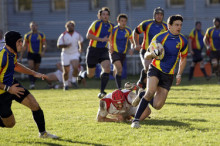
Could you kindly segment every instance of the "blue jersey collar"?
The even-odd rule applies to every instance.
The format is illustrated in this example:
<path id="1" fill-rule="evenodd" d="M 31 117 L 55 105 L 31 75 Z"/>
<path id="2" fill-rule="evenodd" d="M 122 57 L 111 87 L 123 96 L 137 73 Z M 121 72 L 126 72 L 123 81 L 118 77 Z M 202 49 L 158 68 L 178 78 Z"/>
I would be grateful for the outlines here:
<path id="1" fill-rule="evenodd" d="M 7 50 L 6 51 L 9 55 L 14 57 L 15 55 L 15 54 L 11 52 L 5 47 L 3 49 Z"/>

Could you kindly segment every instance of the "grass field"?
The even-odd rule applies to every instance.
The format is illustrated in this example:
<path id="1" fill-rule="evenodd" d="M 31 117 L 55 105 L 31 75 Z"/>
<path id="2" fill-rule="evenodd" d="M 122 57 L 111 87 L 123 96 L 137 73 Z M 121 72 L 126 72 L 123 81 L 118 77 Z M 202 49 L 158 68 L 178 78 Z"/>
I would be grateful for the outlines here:
<path id="1" fill-rule="evenodd" d="M 0 145 L 53 145 L 137 145 L 173 145 L 177 146 L 181 145 L 204 146 L 209 145 L 216 146 L 220 145 L 220 85 L 216 83 L 215 79 L 211 79 L 211 81 L 207 82 L 202 78 L 196 78 L 193 83 L 183 80 L 182 86 L 173 86 L 168 96 L 165 106 L 159 111 L 152 109 L 151 118 L 141 122 L 141 129 L 130 129 L 130 123 L 99 123 L 95 120 L 98 108 L 99 99 L 97 98 L 99 81 L 93 80 L 88 83 L 88 87 L 85 89 L 73 89 L 65 92 L 60 89 L 58 90 L 49 89 L 31 90 L 32 93 L 36 98 L 40 104 L 44 112 L 46 121 L 46 126 L 48 131 L 60 137 L 58 140 L 44 139 L 38 138 L 38 130 L 32 118 L 31 111 L 14 101 L 12 107 L 16 120 L 16 125 L 13 129 L 0 128 Z M 107 92 L 111 92 L 115 86 L 114 80 L 109 82 Z M 43 82 L 38 82 L 38 88 L 43 88 L 46 84 Z M 137 80 L 137 77 L 129 77 L 128 80 L 133 81 Z M 23 85 L 27 85 L 26 81 Z"/>

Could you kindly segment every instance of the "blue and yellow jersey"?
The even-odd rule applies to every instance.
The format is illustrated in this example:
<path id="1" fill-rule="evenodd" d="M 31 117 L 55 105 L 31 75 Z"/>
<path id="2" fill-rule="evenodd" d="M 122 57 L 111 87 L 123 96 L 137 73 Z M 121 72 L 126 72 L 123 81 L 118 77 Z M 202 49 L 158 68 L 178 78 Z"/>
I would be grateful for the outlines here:
<path id="1" fill-rule="evenodd" d="M 24 38 L 26 42 L 28 45 L 28 52 L 33 53 L 40 54 L 42 51 L 43 46 L 43 42 L 47 41 L 46 40 L 46 38 L 44 34 L 44 33 L 39 32 L 37 33 L 35 33 L 29 32 L 25 34 Z"/>
<path id="2" fill-rule="evenodd" d="M 153 60 L 151 64 L 161 71 L 168 74 L 174 74 L 174 70 L 178 61 L 180 57 L 186 57 L 188 53 L 188 44 L 187 40 L 182 34 L 176 35 L 171 34 L 169 31 L 168 31 L 157 34 L 154 38 L 153 38 L 151 43 L 159 42 L 160 43 L 164 46 L 164 56 L 162 60 L 158 60 L 154 59 Z M 156 44 L 151 44 L 154 45 Z"/>
<path id="3" fill-rule="evenodd" d="M 111 33 L 114 26 L 113 24 L 109 22 L 105 23 L 101 20 L 97 20 L 93 22 L 89 28 L 88 32 L 91 34 L 92 34 L 97 37 L 102 38 L 106 37 L 105 36 L 109 37 L 110 33 Z M 102 42 L 95 40 L 90 40 L 89 46 L 91 46 L 97 48 L 103 48 L 107 47 L 108 43 L 106 42 Z"/>
<path id="4" fill-rule="evenodd" d="M 204 46 L 203 40 L 204 34 L 205 33 L 201 30 L 199 30 L 193 29 L 190 34 L 189 37 L 192 41 L 192 49 L 196 49 L 201 50 Z"/>
<path id="5" fill-rule="evenodd" d="M 157 34 L 161 32 L 168 31 L 166 22 L 162 22 L 161 24 L 156 23 L 155 20 L 151 19 L 150 20 L 146 20 L 139 24 L 137 28 L 139 33 L 144 33 L 144 36 L 142 45 L 142 49 L 147 49 L 153 37 Z"/>
<path id="6" fill-rule="evenodd" d="M 220 30 L 215 29 L 215 27 L 211 27 L 207 29 L 205 36 L 208 38 L 209 38 L 210 45 L 212 49 L 212 51 L 215 51 L 220 50 Z"/>
<path id="7" fill-rule="evenodd" d="M 125 29 L 120 29 L 118 25 L 116 26 L 115 26 L 112 32 L 112 46 L 115 52 L 126 54 L 127 50 L 127 46 L 129 38 L 130 39 L 132 39 L 132 30 L 128 27 L 126 25 Z"/>
<path id="8" fill-rule="evenodd" d="M 0 49 L 0 82 L 6 85 L 11 86 L 13 82 L 13 78 L 15 65 L 17 62 L 17 55 L 14 54 L 10 52 L 9 51 L 5 46 L 1 51 Z M 0 94 L 3 94 L 5 91 L 1 89 L 0 90 Z"/>

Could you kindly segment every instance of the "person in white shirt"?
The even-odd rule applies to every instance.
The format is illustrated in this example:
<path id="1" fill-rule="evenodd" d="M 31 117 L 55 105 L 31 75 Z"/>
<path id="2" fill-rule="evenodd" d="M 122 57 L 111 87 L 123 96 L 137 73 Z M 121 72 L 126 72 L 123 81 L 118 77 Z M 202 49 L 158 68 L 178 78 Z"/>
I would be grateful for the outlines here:
<path id="1" fill-rule="evenodd" d="M 71 64 L 74 71 L 73 70 L 72 84 L 75 86 L 77 86 L 76 81 L 76 79 L 78 75 L 78 70 L 80 53 L 82 52 L 82 46 L 83 38 L 79 33 L 74 30 L 75 24 L 75 22 L 73 21 L 67 21 L 65 25 L 66 31 L 62 33 L 59 37 L 57 42 L 57 46 L 58 48 L 62 48 L 61 57 L 61 62 L 63 69 L 63 80 L 64 90 L 68 90 L 68 75 L 70 70 L 70 66 Z"/>
<path id="2" fill-rule="evenodd" d="M 3 35 L 3 31 L 0 29 L 0 51 L 2 49 L 5 44 L 4 41 L 5 43 Z"/>

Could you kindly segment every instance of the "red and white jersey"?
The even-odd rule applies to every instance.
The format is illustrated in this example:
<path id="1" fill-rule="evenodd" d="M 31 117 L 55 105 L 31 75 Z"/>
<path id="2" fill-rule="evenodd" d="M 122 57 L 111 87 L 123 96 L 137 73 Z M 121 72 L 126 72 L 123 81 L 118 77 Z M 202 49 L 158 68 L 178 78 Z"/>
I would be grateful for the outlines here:
<path id="1" fill-rule="evenodd" d="M 71 34 L 66 31 L 60 35 L 57 42 L 57 45 L 66 45 L 70 44 L 72 45 L 68 48 L 62 48 L 62 52 L 69 54 L 77 53 L 79 52 L 78 47 L 79 49 L 78 44 L 82 42 L 83 42 L 83 38 L 78 32 L 74 31 L 73 34 Z"/>
<path id="2" fill-rule="evenodd" d="M 131 104 L 133 99 L 134 99 L 136 95 L 134 94 L 136 93 L 134 93 L 129 90 L 123 89 L 122 92 L 124 93 L 125 97 L 125 102 L 123 104 L 123 108 L 120 110 L 117 109 L 112 102 L 112 93 L 107 94 L 104 98 L 100 100 L 100 104 L 99 109 L 97 114 L 102 117 L 106 117 L 109 114 L 120 114 L 130 116 L 135 114 L 137 108 L 132 106 Z"/>

